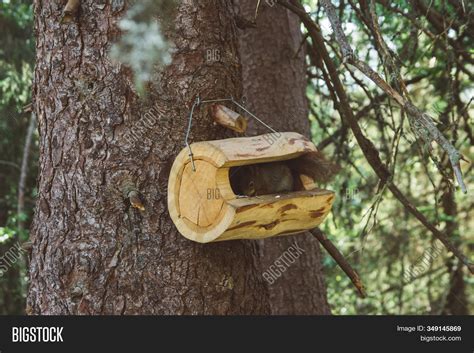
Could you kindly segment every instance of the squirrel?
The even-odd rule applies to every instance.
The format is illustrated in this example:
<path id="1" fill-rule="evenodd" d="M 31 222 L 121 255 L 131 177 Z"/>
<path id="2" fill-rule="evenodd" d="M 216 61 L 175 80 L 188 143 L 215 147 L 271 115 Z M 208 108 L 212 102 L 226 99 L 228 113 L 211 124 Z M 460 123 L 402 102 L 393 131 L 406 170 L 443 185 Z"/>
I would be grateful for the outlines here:
<path id="1" fill-rule="evenodd" d="M 236 194 L 250 197 L 271 194 L 290 192 L 302 188 L 299 176 L 302 174 L 307 175 L 317 182 L 327 182 L 341 169 L 333 163 L 326 160 L 321 152 L 309 152 L 293 160 L 257 164 L 233 168 L 231 171 L 231 184 Z"/>
<path id="2" fill-rule="evenodd" d="M 236 192 L 241 195 L 250 196 L 257 196 L 261 195 L 292 191 L 294 184 L 294 177 L 289 167 L 284 162 L 271 162 L 240 167 L 235 169 L 235 172 L 231 176 L 231 184 L 236 186 Z"/>

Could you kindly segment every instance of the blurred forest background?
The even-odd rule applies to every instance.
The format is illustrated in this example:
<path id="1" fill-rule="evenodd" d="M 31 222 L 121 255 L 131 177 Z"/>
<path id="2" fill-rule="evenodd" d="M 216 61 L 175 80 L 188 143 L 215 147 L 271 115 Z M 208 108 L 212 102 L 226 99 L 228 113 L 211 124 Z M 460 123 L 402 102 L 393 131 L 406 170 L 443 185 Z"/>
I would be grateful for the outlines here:
<path id="1" fill-rule="evenodd" d="M 326 82 L 327 72 L 320 66 L 312 48 L 314 44 L 307 35 L 301 49 L 307 52 L 308 101 L 310 105 L 313 141 L 327 156 L 341 166 L 341 173 L 326 187 L 335 191 L 337 196 L 332 213 L 321 227 L 359 272 L 368 292 L 368 298 L 359 300 L 349 280 L 331 258 L 325 254 L 324 266 L 329 300 L 333 314 L 468 314 L 474 311 L 474 279 L 452 254 L 433 237 L 380 182 L 369 165 L 349 129 L 342 125 Z M 401 73 L 414 104 L 434 117 L 438 128 L 469 161 L 474 160 L 473 132 L 474 22 L 474 3 L 462 0 L 417 0 L 393 1 L 379 0 L 375 5 L 380 30 Z M 24 314 L 27 279 L 27 252 L 19 249 L 28 247 L 28 232 L 35 204 L 38 151 L 35 121 L 30 109 L 32 72 L 34 67 L 34 40 L 32 24 L 32 5 L 30 1 L 2 0 L 0 6 L 0 314 Z M 304 0 L 303 4 L 313 20 L 319 24 L 326 42 L 332 49 L 330 55 L 337 64 L 355 116 L 394 175 L 393 180 L 430 222 L 438 227 L 473 261 L 474 257 L 473 180 L 472 164 L 464 163 L 462 168 L 469 193 L 463 194 L 456 186 L 446 157 L 440 150 L 431 153 L 413 132 L 404 112 L 360 73 L 348 70 L 332 33 L 330 24 L 318 1 Z M 368 5 L 365 1 L 339 0 L 335 5 L 346 34 L 357 55 L 390 82 L 395 80 L 389 66 L 384 60 L 370 30 Z M 274 1 L 262 1 L 260 6 L 280 6 Z"/>

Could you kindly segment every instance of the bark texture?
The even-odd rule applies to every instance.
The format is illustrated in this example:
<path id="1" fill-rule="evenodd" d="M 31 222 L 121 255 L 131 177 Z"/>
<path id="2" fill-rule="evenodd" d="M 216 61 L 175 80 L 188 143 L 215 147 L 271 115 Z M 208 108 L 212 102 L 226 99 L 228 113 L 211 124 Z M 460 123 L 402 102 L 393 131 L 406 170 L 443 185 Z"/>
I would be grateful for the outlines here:
<path id="1" fill-rule="evenodd" d="M 307 84 L 306 80 L 304 52 L 299 48 L 302 40 L 300 22 L 296 16 L 279 6 L 272 6 L 262 1 L 257 19 L 256 28 L 246 28 L 240 31 L 239 42 L 242 66 L 244 99 L 248 108 L 277 131 L 295 131 L 309 137 L 310 133 L 308 115 L 308 106 L 305 93 Z M 272 314 L 330 314 L 323 274 L 319 244 L 315 238 L 306 233 L 294 236 L 271 238 L 260 242 L 261 246 L 262 272 L 267 269 L 295 242 L 305 250 L 302 256 L 283 273 L 281 277 L 269 286 Z M 251 0 L 240 1 L 240 16 L 246 19 L 253 19 L 255 11 L 256 2 Z M 269 133 L 267 129 L 252 120 L 249 133 Z"/>
<path id="2" fill-rule="evenodd" d="M 77 22 L 61 23 L 62 2 L 39 1 L 35 2 L 35 20 L 37 53 L 34 85 L 35 111 L 38 118 L 40 138 L 40 163 L 39 194 L 32 232 L 33 248 L 31 258 L 27 313 L 40 314 L 266 314 L 269 310 L 267 290 L 261 277 L 257 244 L 249 241 L 234 241 L 202 245 L 188 241 L 178 234 L 168 215 L 166 203 L 167 180 L 173 159 L 182 147 L 189 111 L 197 94 L 209 99 L 232 95 L 238 98 L 241 92 L 240 71 L 233 11 L 228 1 L 180 1 L 171 35 L 176 47 L 172 63 L 161 75 L 161 80 L 150 87 L 147 101 L 138 99 L 134 91 L 129 70 L 117 63 L 111 62 L 108 56 L 109 45 L 119 36 L 117 22 L 125 10 L 123 1 L 82 1 Z M 205 108 L 195 112 L 191 141 L 224 138 L 224 128 L 213 126 Z M 137 190 L 145 207 L 143 213 L 132 207 L 123 192 L 130 188 Z M 220 49 L 220 60 L 209 60 L 208 50 Z"/>

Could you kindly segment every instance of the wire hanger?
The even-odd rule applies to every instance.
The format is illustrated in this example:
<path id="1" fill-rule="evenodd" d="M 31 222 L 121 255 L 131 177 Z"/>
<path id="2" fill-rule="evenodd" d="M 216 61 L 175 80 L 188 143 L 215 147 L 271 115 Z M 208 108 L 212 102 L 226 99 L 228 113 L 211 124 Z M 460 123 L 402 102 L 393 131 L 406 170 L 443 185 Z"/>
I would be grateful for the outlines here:
<path id="1" fill-rule="evenodd" d="M 203 104 L 220 102 L 229 101 L 236 105 L 236 106 L 240 108 L 264 126 L 276 134 L 278 132 L 274 129 L 248 110 L 234 99 L 233 97 L 227 98 L 208 100 L 201 100 L 199 96 L 197 96 L 192 106 L 189 117 L 188 125 L 185 138 L 185 144 L 189 151 L 188 157 L 189 155 L 192 165 L 192 171 L 196 171 L 192 150 L 188 140 L 192 125 L 192 121 L 193 115 L 195 108 Z"/>

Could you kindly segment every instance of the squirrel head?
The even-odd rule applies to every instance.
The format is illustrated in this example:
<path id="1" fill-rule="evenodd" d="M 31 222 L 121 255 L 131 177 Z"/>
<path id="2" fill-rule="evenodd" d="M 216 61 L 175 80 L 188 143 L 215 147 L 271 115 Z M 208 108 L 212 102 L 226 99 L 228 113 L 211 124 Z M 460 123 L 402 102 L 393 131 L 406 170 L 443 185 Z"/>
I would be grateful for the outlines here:
<path id="1" fill-rule="evenodd" d="M 239 193 L 246 196 L 255 196 L 257 191 L 256 180 L 256 168 L 253 166 L 247 166 L 243 167 L 239 170 L 240 172 L 239 180 L 238 181 Z"/>
<path id="2" fill-rule="evenodd" d="M 239 195 L 252 196 L 256 196 L 256 190 L 255 179 L 256 171 L 254 166 L 241 166 L 239 167 L 232 168 L 230 173 L 231 183 L 233 185 L 234 193 Z"/>

